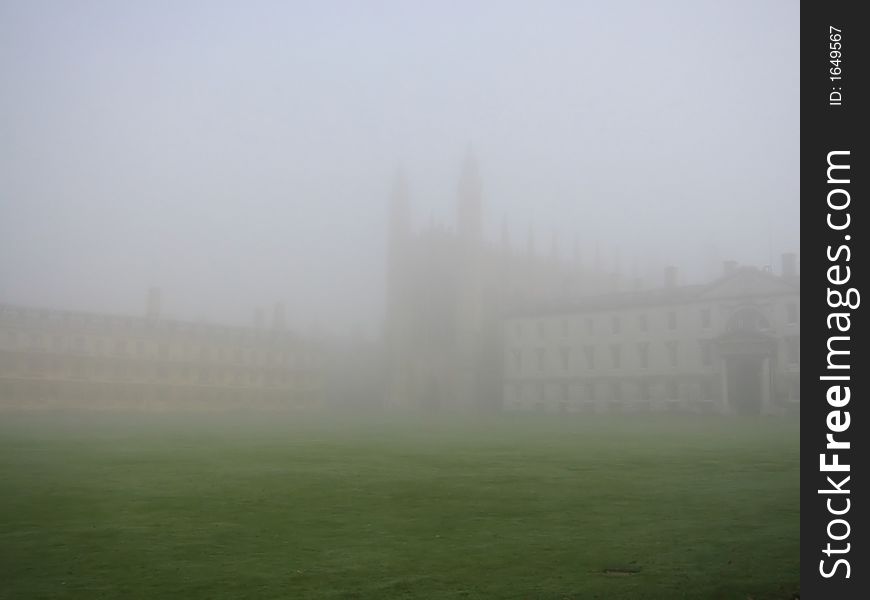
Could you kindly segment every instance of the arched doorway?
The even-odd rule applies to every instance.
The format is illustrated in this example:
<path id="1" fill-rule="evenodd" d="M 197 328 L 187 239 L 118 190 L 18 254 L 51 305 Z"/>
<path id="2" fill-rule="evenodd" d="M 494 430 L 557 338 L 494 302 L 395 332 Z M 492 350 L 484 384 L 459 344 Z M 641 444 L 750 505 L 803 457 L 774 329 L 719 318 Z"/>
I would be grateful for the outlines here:
<path id="1" fill-rule="evenodd" d="M 776 347 L 775 339 L 768 333 L 770 325 L 763 312 L 757 306 L 741 306 L 733 312 L 726 323 L 726 332 L 716 340 L 723 363 L 724 384 L 725 392 L 724 397 L 726 409 L 737 414 L 756 415 L 763 413 L 770 401 L 770 370 Z"/>

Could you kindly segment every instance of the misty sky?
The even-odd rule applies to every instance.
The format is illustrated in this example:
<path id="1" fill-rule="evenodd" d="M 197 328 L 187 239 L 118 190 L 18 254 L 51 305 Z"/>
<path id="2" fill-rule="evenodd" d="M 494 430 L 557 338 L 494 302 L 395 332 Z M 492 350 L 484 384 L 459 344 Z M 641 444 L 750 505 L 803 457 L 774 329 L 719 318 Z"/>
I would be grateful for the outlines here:
<path id="1" fill-rule="evenodd" d="M 178 317 L 247 323 L 255 307 L 284 300 L 291 326 L 337 330 L 358 326 L 375 334 L 382 312 L 384 239 L 388 192 L 397 164 L 408 174 L 416 223 L 452 222 L 460 163 L 470 144 L 481 163 L 488 233 L 494 240 L 506 219 L 516 245 L 524 246 L 528 227 L 535 226 L 539 250 L 548 252 L 554 231 L 567 254 L 576 234 L 587 258 L 597 243 L 608 260 L 618 247 L 624 268 L 638 255 L 641 263 L 677 264 L 686 283 L 701 276 L 704 268 L 727 257 L 758 266 L 799 247 L 799 5 L 798 1 L 580 2 L 373 2 L 0 1 L 0 302 L 140 314 L 149 285 L 162 286 L 165 312 Z"/>

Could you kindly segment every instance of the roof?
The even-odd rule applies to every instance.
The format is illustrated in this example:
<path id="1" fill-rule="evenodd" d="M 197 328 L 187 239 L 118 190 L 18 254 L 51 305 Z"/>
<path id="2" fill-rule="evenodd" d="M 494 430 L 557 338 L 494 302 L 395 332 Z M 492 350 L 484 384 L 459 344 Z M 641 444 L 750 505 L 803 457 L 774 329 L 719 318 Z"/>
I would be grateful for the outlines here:
<path id="1" fill-rule="evenodd" d="M 515 318 L 615 310 L 639 307 L 662 306 L 700 302 L 713 299 L 762 297 L 800 293 L 800 276 L 786 278 L 752 267 L 738 267 L 735 271 L 709 283 L 681 286 L 625 291 L 575 298 L 568 301 L 561 301 L 525 307 L 512 312 L 507 316 Z"/>

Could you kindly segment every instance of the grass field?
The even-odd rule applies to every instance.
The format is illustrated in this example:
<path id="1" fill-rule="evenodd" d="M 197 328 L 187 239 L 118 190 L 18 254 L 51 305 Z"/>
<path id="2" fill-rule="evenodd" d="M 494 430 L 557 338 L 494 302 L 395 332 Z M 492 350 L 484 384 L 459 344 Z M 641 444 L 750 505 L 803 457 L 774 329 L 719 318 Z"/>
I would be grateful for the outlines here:
<path id="1" fill-rule="evenodd" d="M 484 420 L 359 422 L 263 415 L 131 415 L 79 414 L 0 414 L 0 598 L 216 599 L 221 598 L 515 598 L 519 599 L 612 598 L 793 598 L 799 587 L 799 429 L 797 421 L 684 417 L 502 417 Z"/>

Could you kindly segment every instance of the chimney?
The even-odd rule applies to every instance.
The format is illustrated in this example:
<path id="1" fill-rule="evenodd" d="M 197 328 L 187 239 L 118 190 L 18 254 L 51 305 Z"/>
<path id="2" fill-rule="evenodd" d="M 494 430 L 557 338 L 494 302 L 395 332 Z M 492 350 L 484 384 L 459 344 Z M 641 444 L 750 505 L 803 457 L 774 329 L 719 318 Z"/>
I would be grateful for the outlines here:
<path id="1" fill-rule="evenodd" d="M 284 329 L 284 304 L 281 302 L 279 302 L 274 305 L 273 311 L 272 326 L 273 330 L 279 331 Z"/>
<path id="2" fill-rule="evenodd" d="M 728 260 L 723 262 L 723 275 L 728 276 L 734 273 L 737 269 L 738 264 L 737 261 L 732 260 Z"/>
<path id="3" fill-rule="evenodd" d="M 782 266 L 782 276 L 786 278 L 792 278 L 797 276 L 797 257 L 795 253 L 783 253 L 781 258 Z"/>
<path id="4" fill-rule="evenodd" d="M 146 304 L 146 317 L 152 319 L 156 319 L 160 318 L 161 308 L 161 290 L 157 287 L 152 287 L 148 289 Z"/>
<path id="5" fill-rule="evenodd" d="M 676 287 L 677 283 L 677 268 L 674 266 L 666 266 L 664 273 L 664 282 L 665 288 L 670 289 Z"/>

